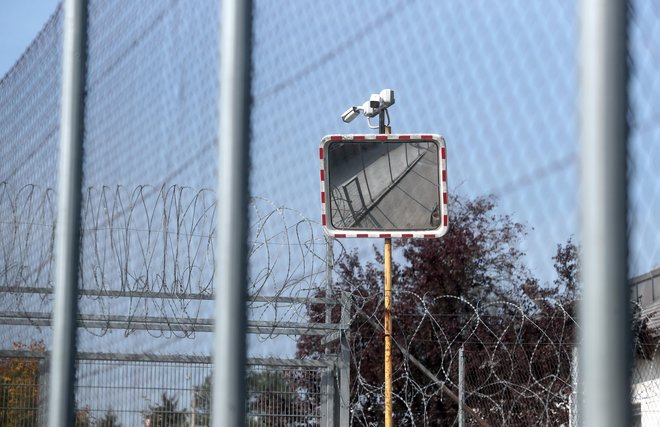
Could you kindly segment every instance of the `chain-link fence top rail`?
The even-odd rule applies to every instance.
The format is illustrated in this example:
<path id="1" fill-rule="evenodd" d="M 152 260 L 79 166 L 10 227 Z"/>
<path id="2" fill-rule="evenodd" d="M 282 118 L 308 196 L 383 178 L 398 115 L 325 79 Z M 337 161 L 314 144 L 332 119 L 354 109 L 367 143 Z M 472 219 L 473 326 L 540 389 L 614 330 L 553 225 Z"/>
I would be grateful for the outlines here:
<path id="1" fill-rule="evenodd" d="M 345 126 L 338 115 L 386 86 L 395 89 L 397 102 L 391 109 L 394 132 L 436 132 L 444 135 L 448 145 L 450 195 L 471 198 L 492 193 L 499 198 L 497 210 L 526 225 L 527 233 L 519 243 L 525 254 L 525 264 L 542 283 L 552 280 L 554 250 L 577 231 L 577 10 L 572 2 L 441 2 L 415 1 L 314 3 L 255 1 L 254 19 L 251 193 L 274 201 L 256 199 L 252 209 L 251 294 L 310 296 L 323 284 L 323 241 L 318 223 L 303 218 L 319 218 L 317 141 L 325 134 L 368 132 L 362 119 Z M 210 0 L 194 2 L 90 2 L 84 179 L 83 289 L 94 294 L 82 297 L 81 308 L 100 327 L 84 328 L 83 348 L 160 353 L 190 351 L 208 353 L 211 335 L 193 333 L 180 324 L 211 317 L 210 302 L 187 295 L 211 293 L 213 201 L 217 133 L 218 3 Z M 60 6 L 29 49 L 0 83 L 0 170 L 2 218 L 2 286 L 50 287 L 59 115 L 62 10 Z M 649 0 L 633 1 L 630 40 L 632 62 L 631 89 L 632 123 L 631 136 L 632 274 L 645 273 L 658 262 L 657 228 L 658 192 L 656 102 L 658 54 L 655 44 L 660 6 Z M 252 320 L 302 320 L 307 313 L 300 305 L 259 302 L 252 305 Z M 14 292 L 3 300 L 3 310 L 48 313 L 51 294 Z M 29 315 L 28 325 L 2 329 L 3 340 L 41 338 L 48 340 L 48 328 Z M 292 351 L 292 341 L 281 346 L 254 341 L 253 350 Z M 147 317 L 157 317 L 161 323 L 145 332 L 133 329 Z M 108 328 L 110 316 L 123 316 L 119 333 Z M 366 243 L 359 244 L 361 257 L 373 257 Z M 129 299 L 110 296 L 109 291 L 134 293 Z M 175 291 L 178 298 L 160 298 Z"/>

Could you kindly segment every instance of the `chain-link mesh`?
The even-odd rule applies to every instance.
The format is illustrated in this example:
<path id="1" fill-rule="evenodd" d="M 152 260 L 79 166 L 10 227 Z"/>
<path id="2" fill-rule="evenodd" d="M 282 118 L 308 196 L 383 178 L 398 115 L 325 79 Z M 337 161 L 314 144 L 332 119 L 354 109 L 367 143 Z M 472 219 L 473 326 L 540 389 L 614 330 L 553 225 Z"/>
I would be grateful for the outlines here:
<path id="1" fill-rule="evenodd" d="M 632 378 L 633 383 L 632 388 L 633 412 L 634 418 L 638 424 L 643 426 L 656 424 L 660 414 L 660 369 L 657 362 L 658 358 L 657 352 L 653 352 L 637 359 L 635 365 Z"/>
<path id="2" fill-rule="evenodd" d="M 571 2 L 456 2 L 416 1 L 307 3 L 254 1 L 251 134 L 249 271 L 249 355 L 279 358 L 248 379 L 248 425 L 318 425 L 330 420 L 329 405 L 350 412 L 351 425 L 376 425 L 382 421 L 382 272 L 379 240 L 334 240 L 334 275 L 326 276 L 326 244 L 320 225 L 318 142 L 324 134 L 371 132 L 361 117 L 346 126 L 339 114 L 386 87 L 394 88 L 397 102 L 389 109 L 394 133 L 439 133 L 447 139 L 450 233 L 429 247 L 401 241 L 395 252 L 395 418 L 403 425 L 458 424 L 458 350 L 464 348 L 464 403 L 472 412 L 466 424 L 515 425 L 568 425 L 574 418 L 574 337 L 575 258 L 580 246 L 578 216 L 577 78 L 578 10 Z M 219 1 L 90 2 L 84 152 L 79 350 L 104 361 L 79 361 L 77 399 L 79 413 L 95 422 L 114 414 L 124 426 L 144 421 L 150 407 L 133 407 L 147 398 L 158 411 L 175 400 L 191 424 L 204 425 L 203 415 L 191 421 L 193 398 L 210 373 L 210 365 L 186 377 L 192 363 L 169 364 L 167 357 L 209 357 L 212 346 L 214 251 L 218 125 Z M 0 82 L 0 324 L 3 357 L 0 367 L 14 376 L 3 381 L 0 421 L 22 407 L 31 423 L 43 409 L 46 391 L 35 378 L 47 377 L 47 363 L 32 373 L 31 358 L 15 358 L 21 352 L 46 353 L 53 346 L 50 325 L 58 152 L 63 12 L 60 5 L 30 47 Z M 630 22 L 630 276 L 642 277 L 658 266 L 658 175 L 657 78 L 660 56 L 655 46 L 660 9 L 652 0 L 632 0 Z M 642 425 L 658 424 L 654 342 L 656 284 L 635 279 L 633 289 L 643 323 L 636 330 L 647 349 L 638 359 L 631 399 L 638 405 Z M 281 367 L 283 357 L 322 363 L 307 373 Z M 131 371 L 148 371 L 167 382 L 144 384 Z M 152 356 L 162 361 L 120 361 L 127 354 Z M 25 389 L 20 380 L 36 384 Z"/>

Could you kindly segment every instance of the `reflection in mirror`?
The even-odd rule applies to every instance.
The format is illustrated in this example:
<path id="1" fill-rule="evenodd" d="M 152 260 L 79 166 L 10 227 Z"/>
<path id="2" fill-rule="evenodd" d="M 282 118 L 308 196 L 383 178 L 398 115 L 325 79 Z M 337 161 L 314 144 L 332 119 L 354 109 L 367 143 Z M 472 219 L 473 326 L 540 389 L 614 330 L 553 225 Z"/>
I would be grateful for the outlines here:
<path id="1" fill-rule="evenodd" d="M 334 228 L 345 230 L 426 230 L 437 229 L 440 225 L 441 216 L 438 144 L 432 141 L 402 142 L 363 141 L 357 142 L 343 142 L 337 141 L 330 144 L 328 148 L 329 210 L 331 223 Z"/>

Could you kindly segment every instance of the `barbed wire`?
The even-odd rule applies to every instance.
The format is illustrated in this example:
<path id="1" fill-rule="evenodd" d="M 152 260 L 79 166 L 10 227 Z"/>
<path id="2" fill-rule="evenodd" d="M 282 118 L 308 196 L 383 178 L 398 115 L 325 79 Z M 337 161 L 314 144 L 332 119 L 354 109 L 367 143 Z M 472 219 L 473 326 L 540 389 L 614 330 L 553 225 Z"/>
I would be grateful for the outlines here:
<path id="1" fill-rule="evenodd" d="M 405 291 L 398 293 L 393 306 L 395 346 L 393 384 L 397 422 L 403 425 L 436 425 L 441 418 L 445 424 L 457 417 L 457 397 L 462 381 L 465 392 L 464 403 L 476 415 L 467 417 L 469 425 L 549 426 L 568 425 L 569 419 L 576 410 L 578 360 L 577 355 L 579 324 L 574 314 L 578 300 L 557 301 L 547 298 L 537 300 L 536 304 L 547 307 L 545 312 L 531 311 L 522 304 L 509 301 L 494 301 L 483 304 L 450 294 L 432 298 Z M 383 324 L 383 298 L 379 294 L 354 299 L 350 344 L 352 362 L 351 425 L 370 425 L 382 415 L 384 390 L 382 372 L 374 373 L 374 369 L 382 369 Z M 657 386 L 649 380 L 656 377 L 657 368 L 652 362 L 660 350 L 656 339 L 643 344 L 645 357 L 637 359 L 631 399 L 642 402 L 658 393 Z M 396 320 L 406 316 L 397 312 L 397 299 L 401 305 L 415 301 L 413 309 L 406 307 L 414 321 L 406 326 Z M 437 306 L 448 300 L 454 301 L 454 312 L 438 314 Z M 459 377 L 459 365 L 461 356 L 466 366 L 463 381 Z M 647 313 L 638 318 L 643 323 L 652 320 Z"/>
<path id="2" fill-rule="evenodd" d="M 569 397 L 572 391 L 571 365 L 574 361 L 572 352 L 576 344 L 573 332 L 578 323 L 562 305 L 555 306 L 554 322 L 544 319 L 542 324 L 522 306 L 506 301 L 499 301 L 486 304 L 474 304 L 462 298 L 450 295 L 434 298 L 407 292 L 398 298 L 414 300 L 415 321 L 406 327 L 395 320 L 395 339 L 399 352 L 395 354 L 395 374 L 393 380 L 396 401 L 399 406 L 398 421 L 410 425 L 434 425 L 439 415 L 438 409 L 447 390 L 458 393 L 460 381 L 458 377 L 459 349 L 463 346 L 467 368 L 464 379 L 466 393 L 465 402 L 483 418 L 493 425 L 557 425 L 568 422 Z M 374 413 L 381 410 L 383 391 L 382 376 L 374 382 L 373 367 L 373 353 L 366 354 L 354 347 L 351 353 L 356 370 L 351 403 L 353 425 L 369 425 Z M 358 315 L 354 321 L 358 326 L 351 329 L 351 333 L 360 335 L 359 345 L 364 347 L 365 336 L 369 336 L 370 345 L 380 349 L 382 345 L 382 298 L 376 295 L 371 302 L 364 300 L 357 309 Z M 438 316 L 433 309 L 444 300 L 452 300 L 460 312 Z M 416 364 L 410 362 L 412 356 L 431 369 L 436 379 L 425 376 Z M 504 307 L 509 310 L 509 316 L 493 316 L 493 311 L 500 311 Z M 377 408 L 367 408 L 365 402 L 376 403 Z M 528 342 L 530 335 L 538 336 L 537 340 Z M 543 369 L 538 369 L 539 362 L 548 365 Z M 362 307 L 372 307 L 372 312 L 365 312 Z M 398 318 L 395 297 L 394 316 Z"/>
<path id="3" fill-rule="evenodd" d="M 123 186 L 87 187 L 83 198 L 80 269 L 80 310 L 86 330 L 96 336 L 122 325 L 126 335 L 145 329 L 152 336 L 194 337 L 195 332 L 210 331 L 215 267 L 214 250 L 216 203 L 214 193 L 208 189 L 195 190 L 188 187 L 143 185 L 131 189 Z M 280 322 L 303 322 L 306 317 L 305 301 L 325 284 L 325 238 L 315 234 L 319 227 L 296 211 L 276 205 L 267 199 L 253 198 L 250 203 L 251 223 L 248 250 L 250 259 L 249 310 L 254 320 L 271 322 L 273 335 Z M 1 240 L 0 247 L 3 263 L 0 279 L 6 296 L 2 307 L 36 326 L 45 326 L 48 322 L 40 313 L 49 313 L 52 306 L 53 245 L 56 213 L 54 190 L 31 184 L 15 189 L 6 183 L 0 183 Z"/>

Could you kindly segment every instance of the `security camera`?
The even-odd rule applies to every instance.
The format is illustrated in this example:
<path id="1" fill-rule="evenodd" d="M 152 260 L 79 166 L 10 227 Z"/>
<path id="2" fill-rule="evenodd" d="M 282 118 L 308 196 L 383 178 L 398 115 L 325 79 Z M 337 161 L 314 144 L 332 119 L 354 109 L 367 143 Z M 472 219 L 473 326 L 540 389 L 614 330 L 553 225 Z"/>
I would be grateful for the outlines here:
<path id="1" fill-rule="evenodd" d="M 381 98 L 379 94 L 372 94 L 370 97 L 369 103 L 371 108 L 377 109 L 380 107 L 381 103 Z"/>
<path id="2" fill-rule="evenodd" d="M 345 123 L 349 123 L 355 119 L 361 111 L 367 119 L 375 117 L 382 113 L 387 113 L 387 108 L 395 102 L 393 89 L 384 89 L 378 94 L 372 94 L 369 99 L 360 106 L 353 106 L 341 115 L 342 119 Z M 368 120 L 370 127 L 374 128 L 371 124 Z"/>
<path id="3" fill-rule="evenodd" d="M 356 107 L 351 107 L 345 112 L 341 115 L 342 120 L 346 123 L 350 123 L 352 121 L 359 115 L 359 111 L 361 111 Z"/>
<path id="4" fill-rule="evenodd" d="M 379 114 L 379 109 L 380 101 L 378 101 L 378 105 L 375 107 L 371 106 L 373 105 L 371 100 L 365 102 L 362 107 L 365 116 L 368 118 L 374 117 Z"/>
<path id="5" fill-rule="evenodd" d="M 380 92 L 379 96 L 382 102 L 384 108 L 387 108 L 395 103 L 394 92 L 392 89 L 384 89 Z"/>

